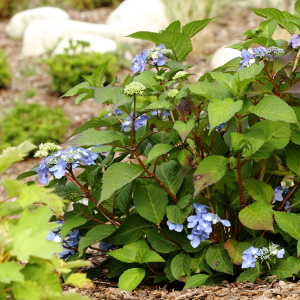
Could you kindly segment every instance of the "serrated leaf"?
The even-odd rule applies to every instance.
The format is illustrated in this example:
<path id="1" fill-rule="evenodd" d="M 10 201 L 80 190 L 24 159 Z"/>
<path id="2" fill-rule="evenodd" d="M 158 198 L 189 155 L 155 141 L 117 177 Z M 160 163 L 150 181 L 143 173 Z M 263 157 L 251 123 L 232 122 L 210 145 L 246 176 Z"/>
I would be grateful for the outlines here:
<path id="1" fill-rule="evenodd" d="M 269 185 L 261 181 L 260 181 L 253 178 L 245 180 L 245 187 L 248 193 L 254 200 L 269 203 L 271 203 L 274 197 L 274 192 L 273 188 Z"/>
<path id="2" fill-rule="evenodd" d="M 26 261 L 32 256 L 46 259 L 50 259 L 55 253 L 59 253 L 61 250 L 60 244 L 53 242 L 51 242 L 46 239 L 49 232 L 57 226 L 57 224 L 49 223 L 49 219 L 52 217 L 52 213 L 48 207 L 39 207 L 33 211 L 25 209 L 21 217 L 18 221 L 15 226 L 11 228 L 12 245 L 11 254 L 15 256 L 22 261 Z"/>
<path id="3" fill-rule="evenodd" d="M 228 274 L 233 274 L 233 265 L 230 260 L 229 256 L 224 248 L 223 244 L 219 244 L 215 245 L 211 245 L 208 249 L 205 255 L 206 260 L 209 266 L 216 271 Z"/>
<path id="4" fill-rule="evenodd" d="M 132 291 L 133 290 L 141 283 L 144 278 L 146 274 L 145 270 L 141 268 L 132 268 L 123 272 L 119 279 L 118 287 L 121 289 L 128 291 Z"/>
<path id="5" fill-rule="evenodd" d="M 208 18 L 208 19 L 199 20 L 195 21 L 193 21 L 183 26 L 182 31 L 183 33 L 188 35 L 188 36 L 192 38 L 195 35 L 206 27 L 213 19 Z"/>
<path id="6" fill-rule="evenodd" d="M 10 147 L 2 151 L 0 155 L 0 173 L 4 172 L 9 167 L 16 162 L 23 160 L 23 158 L 27 156 L 32 150 L 36 148 L 36 146 L 35 146 L 29 142 L 26 141 L 24 142 L 18 146 L 14 147 Z"/>
<path id="7" fill-rule="evenodd" d="M 137 211 L 141 216 L 147 220 L 156 224 L 160 224 L 165 214 L 168 202 L 168 198 L 166 192 L 159 187 L 154 185 L 148 184 L 150 185 L 138 185 L 135 190 L 134 197 L 134 204 Z"/>
<path id="8" fill-rule="evenodd" d="M 139 240 L 139 241 L 132 243 L 126 245 L 119 249 L 113 250 L 109 252 L 109 255 L 115 258 L 116 259 L 126 263 L 141 263 L 139 264 L 154 262 L 164 262 L 164 260 L 159 254 L 152 250 L 150 248 L 147 243 L 143 240 Z"/>
<path id="9" fill-rule="evenodd" d="M 186 174 L 186 170 L 182 168 L 173 160 L 169 161 L 161 164 L 157 167 L 156 174 L 159 179 L 165 184 L 166 184 L 173 194 L 176 194 L 180 188 L 184 179 L 184 177 Z"/>
<path id="10" fill-rule="evenodd" d="M 155 87 L 158 83 L 158 82 L 156 79 L 156 73 L 146 70 L 148 71 L 145 71 L 135 77 L 134 80 L 135 81 L 142 83 L 146 88 L 150 88 L 151 89 Z"/>
<path id="11" fill-rule="evenodd" d="M 253 64 L 246 68 L 241 69 L 235 74 L 235 78 L 238 82 L 249 81 L 255 80 L 257 76 L 261 73 L 264 68 L 264 63 L 260 62 L 262 63 L 257 63 Z"/>
<path id="12" fill-rule="evenodd" d="M 95 99 L 98 103 L 114 104 L 115 107 L 118 107 L 128 103 L 131 103 L 132 99 L 124 94 L 123 92 L 123 88 L 121 87 L 116 87 L 106 86 L 108 87 L 95 88 L 95 93 L 94 91 Z"/>
<path id="13" fill-rule="evenodd" d="M 176 121 L 174 124 L 174 128 L 178 133 L 182 141 L 184 142 L 187 137 L 194 127 L 195 126 L 195 122 L 194 119 L 190 119 L 187 123 L 181 122 L 183 121 Z"/>
<path id="14" fill-rule="evenodd" d="M 250 111 L 254 114 L 262 118 L 273 121 L 281 121 L 289 123 L 298 123 L 296 115 L 294 111 L 285 101 L 280 98 L 276 96 L 266 95 L 257 105 L 250 107 Z"/>
<path id="15" fill-rule="evenodd" d="M 256 268 L 252 268 L 245 271 L 240 274 L 237 279 L 237 282 L 255 282 L 258 277 L 259 279 L 260 274 L 259 270 L 256 266 Z"/>
<path id="16" fill-rule="evenodd" d="M 297 240 L 300 240 L 300 215 L 294 213 L 278 212 L 274 212 L 275 218 L 275 220 L 280 229 L 284 231 Z"/>
<path id="17" fill-rule="evenodd" d="M 121 133 L 116 131 L 104 130 L 99 131 L 92 128 L 90 128 L 74 136 L 67 141 L 67 145 L 68 144 L 75 146 L 92 146 L 101 144 L 102 145 L 112 143 L 118 141 L 122 141 L 124 137 L 125 136 Z"/>
<path id="18" fill-rule="evenodd" d="M 24 277 L 22 273 L 21 274 L 21 270 L 24 266 L 14 261 L 7 261 L 9 262 L 4 262 L 0 264 L 0 283 L 5 283 L 7 284 L 13 282 L 20 282 L 24 281 Z"/>
<path id="19" fill-rule="evenodd" d="M 87 279 L 87 274 L 83 273 L 74 273 L 69 276 L 68 277 L 65 283 L 69 285 L 71 285 L 75 287 L 82 288 L 91 288 L 94 286 L 92 281 L 88 278 Z"/>
<path id="20" fill-rule="evenodd" d="M 242 224 L 247 227 L 254 230 L 266 230 L 273 231 L 273 212 L 272 207 L 271 205 L 264 202 L 256 202 L 254 203 L 249 205 L 242 209 L 239 214 L 239 218 Z"/>
<path id="21" fill-rule="evenodd" d="M 291 144 L 286 148 L 286 159 L 287 165 L 290 170 L 294 172 L 299 176 L 300 174 L 300 146 Z"/>
<path id="22" fill-rule="evenodd" d="M 171 272 L 175 279 L 178 279 L 186 275 L 190 275 L 191 269 L 191 260 L 190 256 L 184 253 L 179 253 L 172 259 L 170 267 L 171 268 Z"/>
<path id="23" fill-rule="evenodd" d="M 227 160 L 225 157 L 221 156 L 212 155 L 207 157 L 201 161 L 200 162 L 195 172 L 193 178 L 195 190 L 194 195 L 195 198 L 197 196 L 199 192 L 208 186 L 217 182 L 226 174 L 227 170 Z"/>
<path id="24" fill-rule="evenodd" d="M 127 218 L 113 235 L 109 238 L 109 242 L 115 245 L 120 245 L 137 241 L 138 240 L 143 236 L 144 232 L 143 230 L 148 229 L 153 227 L 153 224 L 150 223 L 145 220 L 138 215 L 132 215 Z"/>
<path id="25" fill-rule="evenodd" d="M 215 99 L 223 99 L 230 98 L 231 96 L 231 92 L 228 86 L 223 83 L 219 82 L 210 82 L 202 81 L 197 83 L 189 84 L 188 87 L 192 94 L 202 96 L 208 99 L 208 100 Z"/>
<path id="26" fill-rule="evenodd" d="M 62 238 L 66 238 L 65 237 L 69 232 L 71 230 L 75 228 L 85 224 L 87 221 L 87 219 L 78 215 L 74 215 L 65 219 L 63 225 L 61 229 L 61 234 Z"/>
<path id="27" fill-rule="evenodd" d="M 127 184 L 131 182 L 143 173 L 143 169 L 136 165 L 123 162 L 119 162 L 121 163 L 116 163 L 110 166 L 106 171 L 103 176 L 102 181 L 101 202 L 105 200 L 110 198 L 115 192 Z M 118 180 L 115 179 L 118 178 Z"/>
<path id="28" fill-rule="evenodd" d="M 88 88 L 89 88 L 89 83 L 87 82 L 82 82 L 78 84 L 70 89 L 63 95 L 61 96 L 64 97 L 69 97 L 77 95 Z"/>
<path id="29" fill-rule="evenodd" d="M 235 101 L 232 99 L 226 99 L 222 100 L 215 100 L 209 103 L 208 106 L 208 116 L 210 127 L 210 134 L 214 129 L 215 127 L 230 120 L 234 115 L 242 109 L 243 103 L 241 100 Z"/>
<path id="30" fill-rule="evenodd" d="M 283 259 L 282 259 L 271 269 L 271 273 L 272 275 L 276 275 L 279 279 L 283 279 L 292 277 L 300 272 L 300 260 L 294 257 L 290 256 L 290 257 Z"/>
<path id="31" fill-rule="evenodd" d="M 80 257 L 83 253 L 84 249 L 91 245 L 92 245 L 110 236 L 116 229 L 117 228 L 113 225 L 107 224 L 101 224 L 94 227 L 87 232 L 80 240 L 78 249 Z"/>
<path id="32" fill-rule="evenodd" d="M 153 229 L 148 229 L 150 230 L 146 230 L 146 232 L 147 238 L 152 248 L 156 251 L 162 253 L 168 253 L 173 252 L 179 249 L 179 246 L 172 241 L 171 241 L 167 239 L 163 236 L 161 235 Z"/>
<path id="33" fill-rule="evenodd" d="M 184 288 L 185 289 L 191 288 L 195 288 L 200 286 L 205 285 L 205 283 L 209 276 L 205 274 L 198 274 L 187 278 Z"/>
<path id="34" fill-rule="evenodd" d="M 151 149 L 148 154 L 148 158 L 146 162 L 149 163 L 162 155 L 163 155 L 169 152 L 173 147 L 172 145 L 168 144 L 155 144 Z"/>
<path id="35" fill-rule="evenodd" d="M 240 265 L 242 262 L 242 253 L 252 245 L 248 242 L 239 242 L 235 240 L 231 239 L 229 240 L 228 240 L 224 243 L 224 247 L 226 250 L 233 264 Z"/>

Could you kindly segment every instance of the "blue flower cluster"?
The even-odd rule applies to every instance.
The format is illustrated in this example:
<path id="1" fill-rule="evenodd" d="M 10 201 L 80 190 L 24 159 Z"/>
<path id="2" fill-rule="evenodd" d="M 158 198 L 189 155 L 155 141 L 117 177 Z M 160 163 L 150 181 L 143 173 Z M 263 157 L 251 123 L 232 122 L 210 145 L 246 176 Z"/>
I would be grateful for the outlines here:
<path id="1" fill-rule="evenodd" d="M 198 247 L 203 240 L 207 240 L 212 232 L 212 225 L 220 222 L 223 226 L 227 227 L 231 227 L 230 221 L 221 219 L 220 217 L 215 214 L 208 212 L 208 206 L 200 204 L 195 203 L 197 204 L 193 204 L 196 214 L 197 215 L 192 215 L 187 218 L 188 223 L 187 227 L 192 229 L 191 233 L 187 236 L 190 241 L 192 247 L 194 248 Z"/>
<path id="2" fill-rule="evenodd" d="M 135 57 L 131 65 L 131 71 L 134 73 L 139 73 L 144 71 L 146 66 L 148 62 L 153 65 L 156 66 L 163 66 L 166 62 L 166 57 L 164 54 L 167 50 L 163 44 L 151 49 L 146 49 L 136 56 Z"/>
<path id="3" fill-rule="evenodd" d="M 288 188 L 284 188 L 281 186 L 277 186 L 274 190 L 274 196 L 272 204 L 273 202 L 273 204 L 277 202 L 282 202 L 287 194 L 288 194 L 289 190 Z M 285 204 L 284 208 L 286 211 L 290 210 L 291 203 L 289 202 L 291 201 L 287 201 Z"/>
<path id="4" fill-rule="evenodd" d="M 72 168 L 76 168 L 80 165 L 94 165 L 96 159 L 100 156 L 96 153 L 84 148 L 78 147 L 71 147 L 64 150 L 60 150 L 49 156 L 43 159 L 40 163 L 36 171 L 37 171 L 39 177 L 39 181 L 43 184 L 48 184 L 48 176 L 49 174 L 53 176 L 57 179 L 61 179 L 65 174 L 68 167 Z"/>
<path id="5" fill-rule="evenodd" d="M 291 46 L 291 47 L 295 49 L 300 47 L 300 36 L 296 34 L 293 34 L 289 43 Z"/>
<path id="6" fill-rule="evenodd" d="M 123 114 L 124 112 L 117 108 L 112 112 L 110 112 L 104 115 L 104 118 L 106 118 L 110 117 L 114 115 L 119 116 Z"/>
<path id="7" fill-rule="evenodd" d="M 157 111 L 153 111 L 152 110 L 151 115 L 161 117 L 164 121 L 169 119 L 170 113 L 168 111 L 164 111 L 156 110 Z"/>
<path id="8" fill-rule="evenodd" d="M 47 235 L 47 240 L 55 242 L 62 243 L 64 250 L 58 254 L 60 258 L 65 259 L 66 259 L 70 256 L 75 254 L 80 240 L 80 235 L 78 230 L 73 230 L 68 233 L 68 234 L 63 241 L 60 232 L 63 221 L 57 221 L 58 225 L 59 223 L 60 225 L 56 230 L 49 232 L 48 237 Z"/>
<path id="9" fill-rule="evenodd" d="M 247 67 L 254 63 L 257 59 L 267 59 L 271 60 L 275 57 L 280 56 L 284 54 L 284 50 L 280 48 L 272 46 L 267 48 L 260 46 L 261 47 L 253 48 L 246 50 L 245 49 L 241 51 L 241 58 L 240 67 L 243 68 Z"/>
<path id="10" fill-rule="evenodd" d="M 191 233 L 187 237 L 190 241 L 192 248 L 196 248 L 200 245 L 201 241 L 209 239 L 209 237 L 212 232 L 212 225 L 216 224 L 220 222 L 223 226 L 227 227 L 231 227 L 230 221 L 221 219 L 220 217 L 215 214 L 208 212 L 208 207 L 205 205 L 194 203 L 193 206 L 195 210 L 196 215 L 192 215 L 187 218 L 187 227 L 192 229 Z M 169 230 L 173 230 L 179 232 L 183 231 L 183 224 L 175 224 L 167 220 L 167 223 Z"/>
<path id="11" fill-rule="evenodd" d="M 147 122 L 149 118 L 146 114 L 142 114 L 142 115 L 136 118 L 134 126 L 135 126 L 135 130 L 139 130 L 138 129 L 147 125 Z M 127 132 L 131 131 L 132 127 L 132 116 L 128 116 L 122 123 L 121 126 L 121 130 L 125 132 Z"/>
<path id="12" fill-rule="evenodd" d="M 279 259 L 283 258 L 285 254 L 285 250 L 283 248 L 279 250 L 279 245 L 273 244 L 272 243 L 269 247 L 257 248 L 252 246 L 247 249 L 243 252 L 242 259 L 242 268 L 253 268 L 256 266 L 256 262 L 258 261 L 262 262 L 270 259 L 275 257 Z"/>

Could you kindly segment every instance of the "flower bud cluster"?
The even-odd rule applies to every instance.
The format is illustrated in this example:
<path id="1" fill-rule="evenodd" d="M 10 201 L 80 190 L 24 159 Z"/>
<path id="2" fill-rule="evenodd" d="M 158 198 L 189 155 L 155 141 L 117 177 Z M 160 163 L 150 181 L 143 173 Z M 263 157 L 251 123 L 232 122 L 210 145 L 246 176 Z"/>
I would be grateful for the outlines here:
<path id="1" fill-rule="evenodd" d="M 56 143 L 47 142 L 49 143 L 41 143 L 39 146 L 39 148 L 33 156 L 39 158 L 46 157 L 51 153 L 61 149 L 61 147 L 60 146 L 55 144 Z"/>
<path id="2" fill-rule="evenodd" d="M 143 95 L 146 88 L 143 84 L 137 81 L 134 81 L 129 84 L 125 86 L 124 90 L 124 94 L 128 96 L 141 95 Z"/>

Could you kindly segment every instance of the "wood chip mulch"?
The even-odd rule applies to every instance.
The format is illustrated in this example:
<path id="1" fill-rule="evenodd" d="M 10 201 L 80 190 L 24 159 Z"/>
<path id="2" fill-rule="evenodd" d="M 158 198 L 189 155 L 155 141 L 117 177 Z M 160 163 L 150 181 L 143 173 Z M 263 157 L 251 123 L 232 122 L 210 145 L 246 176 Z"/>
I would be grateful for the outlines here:
<path id="1" fill-rule="evenodd" d="M 226 284 L 215 286 L 204 286 L 200 288 L 190 289 L 179 291 L 169 291 L 163 288 L 161 289 L 150 289 L 147 287 L 142 287 L 133 292 L 127 292 L 114 287 L 107 286 L 107 282 L 94 282 L 95 287 L 91 289 L 86 289 L 68 288 L 68 292 L 79 292 L 83 295 L 88 296 L 93 300 L 157 300 L 161 299 L 168 300 L 219 300 L 246 300 L 250 299 L 263 300 L 278 299 L 293 300 L 300 299 L 300 283 L 292 283 L 281 281 L 276 281 L 271 283 L 262 283 L 258 284 L 248 283 L 238 283 Z"/>

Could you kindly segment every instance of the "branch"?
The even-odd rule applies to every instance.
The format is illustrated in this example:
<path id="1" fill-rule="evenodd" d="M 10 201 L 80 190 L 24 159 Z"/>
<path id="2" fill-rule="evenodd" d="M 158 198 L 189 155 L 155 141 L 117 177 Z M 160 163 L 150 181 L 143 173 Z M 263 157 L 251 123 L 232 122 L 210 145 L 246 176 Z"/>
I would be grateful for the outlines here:
<path id="1" fill-rule="evenodd" d="M 155 180 L 160 187 L 165 190 L 165 191 L 176 205 L 177 201 L 176 195 L 174 195 L 172 191 L 159 179 L 156 175 L 149 170 L 140 158 L 139 156 L 140 156 L 136 149 L 133 149 L 134 156 L 135 156 L 137 160 L 140 165 L 144 170 L 147 175 L 154 180 Z"/>
<path id="2" fill-rule="evenodd" d="M 295 183 L 294 187 L 292 189 L 286 196 L 279 207 L 279 210 L 283 210 L 287 201 L 291 198 L 297 189 L 299 184 L 299 182 L 297 183 Z"/>
<path id="3" fill-rule="evenodd" d="M 98 201 L 94 198 L 90 192 L 85 186 L 80 183 L 74 175 L 72 171 L 71 170 L 69 174 L 66 174 L 66 177 L 72 182 L 78 186 L 87 198 L 91 200 L 94 204 L 96 209 L 97 210 L 102 214 L 106 217 L 105 218 L 113 224 L 117 226 L 120 226 L 120 223 L 116 220 L 115 219 L 114 215 L 100 204 L 98 204 Z"/>

